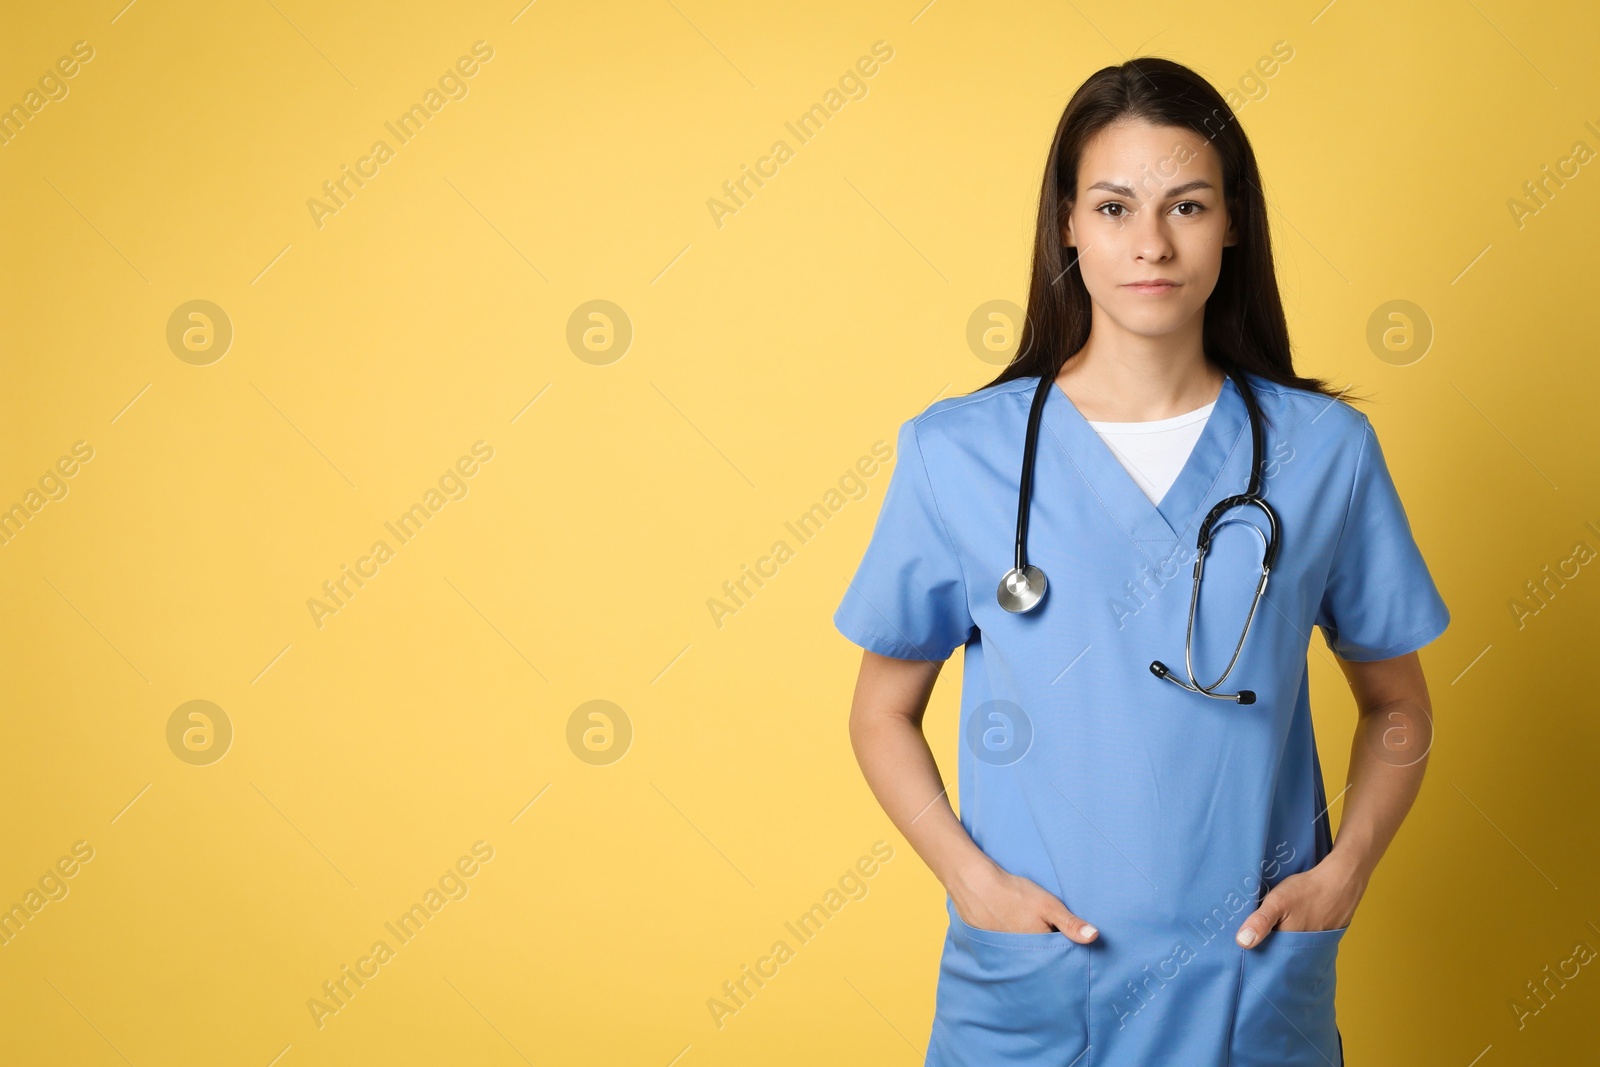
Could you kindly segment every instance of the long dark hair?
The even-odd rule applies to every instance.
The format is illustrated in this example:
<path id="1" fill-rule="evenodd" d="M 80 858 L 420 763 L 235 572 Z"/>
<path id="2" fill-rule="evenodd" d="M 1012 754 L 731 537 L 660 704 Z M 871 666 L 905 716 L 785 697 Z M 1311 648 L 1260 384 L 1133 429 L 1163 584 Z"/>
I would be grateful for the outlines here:
<path id="1" fill-rule="evenodd" d="M 1205 355 L 1225 372 L 1246 371 L 1280 384 L 1345 399 L 1322 379 L 1298 376 L 1293 369 L 1290 342 L 1273 264 L 1265 201 L 1253 149 L 1228 103 L 1205 79 L 1184 65 L 1162 58 L 1141 57 L 1094 72 L 1076 91 L 1059 120 L 1045 168 L 1040 198 L 1027 312 L 1017 353 L 1003 371 L 983 388 L 1034 375 L 1055 377 L 1090 338 L 1091 300 L 1077 267 L 1078 249 L 1062 244 L 1062 227 L 1076 194 L 1078 170 L 1086 142 L 1117 120 L 1145 120 L 1155 125 L 1185 127 L 1205 137 L 1221 156 L 1223 195 L 1236 227 L 1237 243 L 1225 249 L 1218 281 L 1204 308 L 1203 343 Z"/>

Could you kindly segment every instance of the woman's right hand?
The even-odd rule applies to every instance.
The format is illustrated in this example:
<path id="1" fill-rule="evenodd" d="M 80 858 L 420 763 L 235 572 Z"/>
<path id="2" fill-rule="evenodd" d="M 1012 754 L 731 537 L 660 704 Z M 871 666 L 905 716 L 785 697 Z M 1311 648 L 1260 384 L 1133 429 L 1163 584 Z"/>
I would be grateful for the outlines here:
<path id="1" fill-rule="evenodd" d="M 991 863 L 963 878 L 952 888 L 951 899 L 960 918 L 975 928 L 997 932 L 1045 933 L 1057 930 L 1080 945 L 1092 942 L 1097 936 L 1097 929 L 1074 914 L 1056 897 L 1031 880 L 1009 873 Z"/>
<path id="2" fill-rule="evenodd" d="M 867 782 L 892 821 L 948 891 L 959 917 L 975 928 L 999 932 L 1048 933 L 1057 929 L 1075 943 L 1089 943 L 1097 937 L 1094 928 L 1073 915 L 1062 902 L 1032 881 L 1006 873 L 977 847 L 954 812 L 921 723 L 943 661 L 899 659 L 864 650 L 850 715 L 851 744 Z"/>

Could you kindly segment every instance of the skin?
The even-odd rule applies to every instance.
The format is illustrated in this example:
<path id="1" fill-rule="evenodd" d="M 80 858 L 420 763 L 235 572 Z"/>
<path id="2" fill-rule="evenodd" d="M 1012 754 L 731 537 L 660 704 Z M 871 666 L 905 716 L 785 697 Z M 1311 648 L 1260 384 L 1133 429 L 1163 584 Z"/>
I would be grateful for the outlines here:
<path id="1" fill-rule="evenodd" d="M 1125 122 L 1108 127 L 1087 145 L 1079 167 L 1077 195 L 1064 215 L 1063 242 L 1079 248 L 1079 265 L 1094 308 L 1090 339 L 1067 363 L 1056 381 L 1086 419 L 1147 422 L 1182 414 L 1218 399 L 1224 376 L 1202 353 L 1203 310 L 1220 274 L 1224 250 L 1238 239 L 1222 195 L 1221 163 L 1206 139 L 1186 129 Z M 864 650 L 848 724 L 852 745 L 864 777 L 889 818 L 945 887 L 960 917 L 975 928 L 1040 934 L 1055 930 L 1077 943 L 1092 942 L 1099 931 L 1042 886 L 1001 869 L 973 843 L 948 801 L 944 782 L 922 729 L 923 716 L 943 662 L 894 659 Z M 1344 803 L 1337 838 L 1329 855 L 1310 870 L 1283 878 L 1241 924 L 1235 938 L 1248 949 L 1262 944 L 1272 930 L 1313 931 L 1348 926 L 1379 861 L 1419 793 L 1432 737 L 1431 702 L 1416 652 L 1389 659 L 1359 663 L 1335 657 L 1350 686 L 1357 712 L 1347 788 L 1329 804 Z M 1163 295 L 1133 292 L 1125 284 L 1160 277 L 1179 283 Z"/>

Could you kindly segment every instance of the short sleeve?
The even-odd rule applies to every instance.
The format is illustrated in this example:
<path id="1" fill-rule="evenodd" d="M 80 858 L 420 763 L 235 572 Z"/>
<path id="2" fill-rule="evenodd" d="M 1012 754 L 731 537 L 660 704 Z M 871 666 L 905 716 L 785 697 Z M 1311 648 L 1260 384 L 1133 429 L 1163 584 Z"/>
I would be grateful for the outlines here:
<path id="1" fill-rule="evenodd" d="M 904 659 L 942 661 L 968 641 L 974 628 L 968 605 L 966 586 L 952 539 L 939 512 L 913 420 L 899 427 L 897 460 L 867 548 L 832 619 L 837 629 L 852 642 L 880 655 Z"/>
<path id="2" fill-rule="evenodd" d="M 1371 661 L 1395 657 L 1421 648 L 1445 632 L 1451 617 L 1422 557 L 1371 423 L 1363 417 L 1364 431 L 1347 512 L 1315 623 L 1322 628 L 1327 644 L 1340 658 L 1351 661 Z"/>

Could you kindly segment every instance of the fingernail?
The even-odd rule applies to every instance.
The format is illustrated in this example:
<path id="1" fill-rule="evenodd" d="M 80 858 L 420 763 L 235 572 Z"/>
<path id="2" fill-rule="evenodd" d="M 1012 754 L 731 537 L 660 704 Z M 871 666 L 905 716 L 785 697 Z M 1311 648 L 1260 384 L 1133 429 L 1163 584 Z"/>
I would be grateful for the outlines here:
<path id="1" fill-rule="evenodd" d="M 1238 943 L 1244 946 L 1250 946 L 1255 940 L 1256 936 L 1254 930 L 1248 927 L 1243 927 L 1236 936 Z"/>
<path id="2" fill-rule="evenodd" d="M 1094 937 L 1097 933 L 1097 928 L 1092 925 L 1085 924 L 1081 931 L 1084 937 Z"/>

